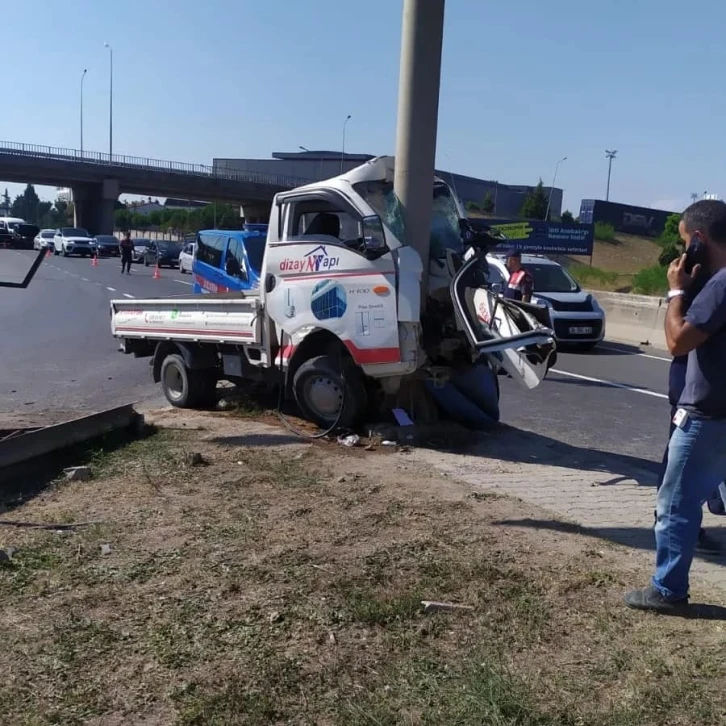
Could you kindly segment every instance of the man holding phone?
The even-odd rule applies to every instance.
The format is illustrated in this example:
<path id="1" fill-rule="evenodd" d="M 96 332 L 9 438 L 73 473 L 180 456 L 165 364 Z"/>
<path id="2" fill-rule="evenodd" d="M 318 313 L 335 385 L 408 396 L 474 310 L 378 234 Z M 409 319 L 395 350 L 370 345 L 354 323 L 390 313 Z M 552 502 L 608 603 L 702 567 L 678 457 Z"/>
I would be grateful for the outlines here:
<path id="1" fill-rule="evenodd" d="M 688 355 L 685 384 L 673 418 L 675 427 L 669 443 L 667 465 L 657 497 L 656 550 L 656 571 L 650 586 L 626 593 L 625 602 L 629 607 L 666 613 L 682 613 L 688 606 L 689 573 L 702 519 L 702 504 L 726 477 L 726 385 L 722 382 L 726 363 L 726 202 L 703 199 L 687 208 L 678 227 L 688 252 L 672 263 L 668 271 L 669 290 L 665 329 L 667 344 L 673 357 Z M 702 265 L 707 265 L 712 275 L 687 308 L 685 297 L 688 290 L 701 273 Z M 687 273 L 686 268 L 695 256 L 703 259 Z"/>

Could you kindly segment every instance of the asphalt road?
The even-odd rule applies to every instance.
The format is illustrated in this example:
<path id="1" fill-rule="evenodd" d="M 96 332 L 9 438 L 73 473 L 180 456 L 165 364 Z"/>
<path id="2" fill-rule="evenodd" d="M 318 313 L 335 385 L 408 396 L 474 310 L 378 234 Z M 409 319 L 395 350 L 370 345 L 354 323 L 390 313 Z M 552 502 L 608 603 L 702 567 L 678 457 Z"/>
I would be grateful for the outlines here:
<path id="1" fill-rule="evenodd" d="M 117 342 L 110 336 L 109 305 L 110 299 L 178 296 L 190 294 L 190 277 L 175 270 L 162 270 L 162 280 L 153 280 L 153 268 L 134 265 L 130 276 L 121 275 L 118 259 L 101 259 L 97 268 L 87 259 L 53 257 L 46 260 L 27 290 L 0 290 L 0 420 L 26 422 L 62 420 L 77 414 L 134 401 L 161 401 L 159 387 L 151 382 L 147 362 L 119 353 Z M 555 370 L 535 391 L 524 391 L 512 380 L 502 379 L 502 422 L 533 433 L 563 450 L 575 461 L 582 451 L 598 450 L 629 457 L 654 470 L 661 456 L 668 428 L 667 378 L 669 358 L 665 352 L 649 351 L 645 354 L 632 347 L 608 343 L 590 353 L 560 353 Z M 0 279 L 22 279 L 34 254 L 0 250 Z"/>
<path id="2" fill-rule="evenodd" d="M 133 265 L 131 275 L 121 275 L 119 259 L 101 258 L 97 267 L 92 267 L 90 259 L 53 257 L 45 260 L 26 290 L 0 288 L 0 428 L 6 428 L 1 422 L 35 423 L 41 420 L 50 422 L 134 401 L 159 398 L 159 388 L 151 382 L 146 362 L 118 352 L 118 342 L 110 336 L 109 300 L 118 298 L 164 297 L 191 294 L 190 277 L 175 270 L 161 269 L 162 280 L 153 280 L 153 267 Z M 22 280 L 36 253 L 0 250 L 0 280 Z"/>

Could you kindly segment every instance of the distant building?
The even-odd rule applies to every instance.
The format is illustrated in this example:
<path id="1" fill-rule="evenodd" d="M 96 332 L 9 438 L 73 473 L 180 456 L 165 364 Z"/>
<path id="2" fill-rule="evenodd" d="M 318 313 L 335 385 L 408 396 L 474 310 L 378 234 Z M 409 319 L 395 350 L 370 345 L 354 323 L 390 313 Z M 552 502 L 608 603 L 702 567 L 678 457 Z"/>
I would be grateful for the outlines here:
<path id="1" fill-rule="evenodd" d="M 208 206 L 208 202 L 168 198 L 164 202 L 163 206 L 165 209 L 182 210 L 187 210 L 191 211 Z"/>
<path id="2" fill-rule="evenodd" d="M 344 154 L 333 151 L 303 151 L 299 152 L 274 152 L 271 159 L 249 159 L 217 158 L 213 159 L 214 172 L 246 172 L 289 176 L 310 182 L 323 180 L 339 175 L 342 169 L 346 171 L 356 167 L 373 158 L 371 154 Z M 486 197 L 490 196 L 494 205 L 493 216 L 513 219 L 518 216 L 527 195 L 531 193 L 534 186 L 505 184 L 437 169 L 435 174 L 454 187 L 457 194 L 464 204 L 482 206 Z M 561 189 L 553 188 L 551 203 L 551 214 L 558 217 L 561 213 L 563 193 Z M 545 194 L 549 195 L 551 188 L 545 187 Z"/>
<path id="3" fill-rule="evenodd" d="M 57 187 L 57 200 L 68 204 L 72 202 L 72 192 L 70 188 Z"/>
<path id="4" fill-rule="evenodd" d="M 611 225 L 615 231 L 628 234 L 656 237 L 663 233 L 667 219 L 672 214 L 678 214 L 678 212 L 629 205 L 607 201 L 582 199 L 579 216 L 580 223 L 590 224 L 602 223 Z"/>

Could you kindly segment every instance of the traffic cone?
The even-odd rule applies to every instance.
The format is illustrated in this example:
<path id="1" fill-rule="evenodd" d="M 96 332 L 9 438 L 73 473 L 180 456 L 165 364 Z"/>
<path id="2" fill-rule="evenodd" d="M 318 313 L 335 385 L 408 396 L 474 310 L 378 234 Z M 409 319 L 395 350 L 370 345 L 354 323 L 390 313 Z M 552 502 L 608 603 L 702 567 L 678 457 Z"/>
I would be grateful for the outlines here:
<path id="1" fill-rule="evenodd" d="M 95 254 L 92 258 L 92 262 L 91 263 L 92 267 L 96 267 L 100 264 L 98 262 L 98 258 Z"/>
<path id="2" fill-rule="evenodd" d="M 156 263 L 153 275 L 153 279 L 157 280 L 162 278 L 161 277 L 160 270 L 158 263 L 157 265 Z"/>

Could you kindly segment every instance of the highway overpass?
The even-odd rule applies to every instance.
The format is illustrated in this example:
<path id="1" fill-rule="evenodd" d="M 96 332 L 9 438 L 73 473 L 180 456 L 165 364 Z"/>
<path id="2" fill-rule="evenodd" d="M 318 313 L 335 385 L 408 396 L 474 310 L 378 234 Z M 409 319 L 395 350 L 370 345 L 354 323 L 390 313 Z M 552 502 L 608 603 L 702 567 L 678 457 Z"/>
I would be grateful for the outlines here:
<path id="1" fill-rule="evenodd" d="M 245 219 L 251 222 L 266 221 L 273 196 L 278 192 L 306 184 L 309 180 L 272 174 L 215 170 L 212 166 L 199 165 L 137 157 L 115 155 L 61 148 L 0 141 L 0 180 L 72 188 L 75 211 L 75 224 L 97 234 L 113 232 L 114 203 L 122 193 L 162 196 L 237 204 L 243 207 Z"/>

